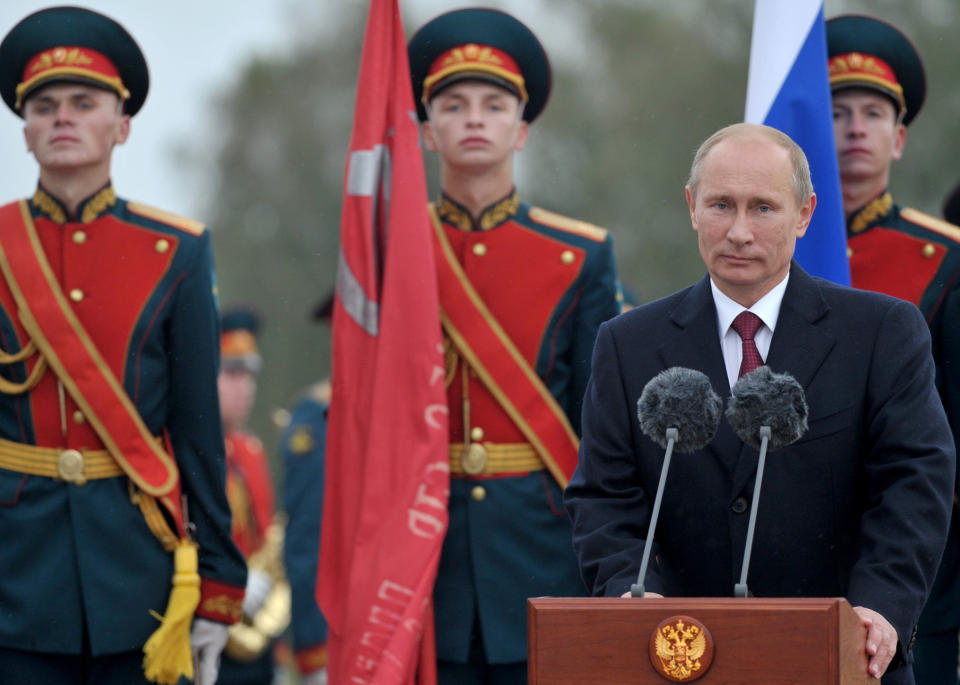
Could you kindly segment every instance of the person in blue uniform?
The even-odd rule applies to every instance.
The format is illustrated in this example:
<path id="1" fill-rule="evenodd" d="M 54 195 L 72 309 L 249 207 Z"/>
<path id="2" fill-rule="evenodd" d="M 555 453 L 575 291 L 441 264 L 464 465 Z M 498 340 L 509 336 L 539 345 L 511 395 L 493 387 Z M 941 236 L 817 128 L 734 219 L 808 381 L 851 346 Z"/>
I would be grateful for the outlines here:
<path id="1" fill-rule="evenodd" d="M 937 375 L 937 385 L 955 437 L 960 435 L 960 227 L 895 202 L 888 185 L 890 168 L 904 153 L 908 128 L 924 102 L 926 86 L 922 59 L 910 40 L 896 27 L 872 17 L 847 14 L 827 21 L 830 84 L 833 98 L 834 128 L 847 229 L 852 286 L 885 293 L 913 302 L 921 309 L 930 328 Z M 958 635 L 960 628 L 960 536 L 955 499 L 952 524 L 938 576 L 920 620 L 913 652 L 915 672 L 919 685 L 957 683 Z"/>
<path id="2" fill-rule="evenodd" d="M 408 43 L 412 82 L 426 148 L 438 155 L 442 189 L 430 208 L 445 340 L 451 476 L 448 525 L 433 593 L 439 683 L 526 683 L 526 599 L 533 596 L 576 596 L 586 594 L 571 546 L 571 530 L 562 502 L 562 491 L 576 464 L 582 398 L 589 371 L 589 359 L 598 325 L 620 312 L 619 289 L 611 235 L 604 229 L 523 202 L 513 179 L 513 157 L 526 144 L 532 123 L 544 109 L 552 86 L 548 57 L 530 29 L 509 14 L 491 9 L 465 9 L 442 14 L 419 29 Z"/>
<path id="3" fill-rule="evenodd" d="M 284 562 L 291 589 L 291 629 L 295 661 L 302 685 L 327 685 L 327 641 L 328 625 L 316 601 L 316 588 L 323 506 L 326 421 L 331 389 L 329 380 L 323 379 L 311 385 L 296 402 L 280 443 L 284 470 L 283 504 L 287 517 L 284 552 Z M 332 293 L 313 308 L 312 317 L 314 321 L 330 324 L 334 297 Z"/>
<path id="4" fill-rule="evenodd" d="M 144 103 L 149 82 L 146 62 L 134 39 L 114 20 L 83 8 L 57 7 L 33 13 L 14 26 L 0 44 L 0 96 L 23 122 L 27 148 L 39 165 L 39 182 L 32 197 L 0 207 L 0 534 L 0 681 L 13 683 L 124 684 L 152 681 L 172 683 L 183 673 L 212 684 L 229 623 L 238 620 L 246 576 L 245 562 L 230 537 L 230 513 L 225 492 L 224 445 L 217 400 L 218 319 L 210 238 L 202 224 L 123 198 L 115 192 L 110 173 L 112 150 L 130 136 L 131 120 Z M 165 651 L 178 638 L 181 648 Z"/>

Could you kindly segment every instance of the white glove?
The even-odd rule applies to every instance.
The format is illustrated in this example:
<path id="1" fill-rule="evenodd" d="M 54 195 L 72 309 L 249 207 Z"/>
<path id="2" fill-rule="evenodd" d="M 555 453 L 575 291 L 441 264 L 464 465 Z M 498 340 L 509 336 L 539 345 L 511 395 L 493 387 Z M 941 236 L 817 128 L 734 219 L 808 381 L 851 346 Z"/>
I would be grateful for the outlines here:
<path id="1" fill-rule="evenodd" d="M 252 618 L 263 605 L 273 586 L 273 581 L 271 576 L 267 572 L 260 570 L 248 570 L 247 580 L 242 608 L 243 614 Z"/>
<path id="2" fill-rule="evenodd" d="M 214 685 L 218 675 L 220 655 L 226 644 L 228 637 L 228 625 L 201 618 L 194 618 L 190 638 L 191 648 L 196 666 L 194 685 Z"/>
<path id="3" fill-rule="evenodd" d="M 300 681 L 302 685 L 327 685 L 327 672 L 326 668 L 321 668 L 308 674 L 302 675 Z"/>

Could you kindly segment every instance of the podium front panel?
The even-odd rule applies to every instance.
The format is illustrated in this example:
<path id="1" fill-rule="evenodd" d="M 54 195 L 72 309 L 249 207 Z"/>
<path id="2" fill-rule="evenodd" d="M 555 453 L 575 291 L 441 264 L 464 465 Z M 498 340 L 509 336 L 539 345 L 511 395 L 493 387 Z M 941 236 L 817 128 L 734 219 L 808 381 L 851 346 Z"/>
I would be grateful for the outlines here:
<path id="1" fill-rule="evenodd" d="M 859 685 L 877 681 L 866 676 L 865 629 L 845 599 L 693 598 L 635 599 L 613 598 L 537 598 L 528 600 L 529 678 L 530 685 L 661 685 L 672 682 L 695 682 L 699 685 L 762 684 L 767 685 Z M 692 667 L 688 676 L 677 681 L 660 674 L 651 661 L 650 639 L 659 624 L 677 616 L 689 616 L 704 624 L 713 640 L 713 660 L 708 669 Z"/>

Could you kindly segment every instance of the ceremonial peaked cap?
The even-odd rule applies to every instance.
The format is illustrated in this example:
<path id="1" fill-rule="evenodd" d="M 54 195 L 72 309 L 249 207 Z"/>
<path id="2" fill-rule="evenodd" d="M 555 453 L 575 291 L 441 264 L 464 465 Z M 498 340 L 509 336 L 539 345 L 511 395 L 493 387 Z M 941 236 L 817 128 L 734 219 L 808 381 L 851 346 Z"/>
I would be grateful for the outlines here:
<path id="1" fill-rule="evenodd" d="M 828 65 L 830 82 L 832 91 L 853 87 L 877 90 L 893 100 L 898 111 L 904 113 L 903 124 L 909 124 L 922 106 L 926 88 L 924 68 L 920 55 L 910 40 L 898 29 L 887 22 L 863 15 L 843 15 L 827 20 L 826 27 L 829 60 Z"/>
<path id="2" fill-rule="evenodd" d="M 56 82 L 82 83 L 115 92 L 124 100 L 124 112 L 132 116 L 139 111 L 146 97 L 149 85 L 148 70 L 144 56 L 131 35 L 116 21 L 99 13 L 79 7 L 59 6 L 38 11 L 26 17 L 13 27 L 0 44 L 0 94 L 5 102 L 18 116 L 22 116 L 22 106 L 27 97 L 40 87 Z"/>
<path id="3" fill-rule="evenodd" d="M 262 365 L 262 359 L 259 353 L 256 337 L 260 327 L 260 317 L 253 309 L 243 306 L 237 306 L 224 310 L 221 316 L 221 366 L 226 369 L 244 369 L 254 373 L 258 372 Z"/>
<path id="4" fill-rule="evenodd" d="M 549 61 L 541 44 L 529 28 L 512 16 L 499 10 L 480 8 L 468 8 L 445 13 L 433 19 L 416 32 L 407 46 L 414 94 L 420 121 L 425 121 L 427 117 L 424 105 L 444 88 L 462 80 L 477 80 L 489 82 L 504 88 L 514 94 L 525 104 L 523 119 L 530 122 L 538 116 L 547 102 L 551 87 L 551 73 Z"/>

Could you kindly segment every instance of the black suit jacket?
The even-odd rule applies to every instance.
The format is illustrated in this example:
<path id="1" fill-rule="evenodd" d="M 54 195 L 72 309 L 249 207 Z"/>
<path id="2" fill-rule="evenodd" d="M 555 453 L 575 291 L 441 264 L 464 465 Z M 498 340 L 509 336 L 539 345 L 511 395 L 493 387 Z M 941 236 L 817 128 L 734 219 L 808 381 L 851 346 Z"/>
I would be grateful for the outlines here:
<path id="1" fill-rule="evenodd" d="M 771 453 L 766 462 L 748 584 L 755 596 L 840 596 L 881 613 L 899 631 L 901 664 L 943 550 L 951 506 L 955 463 L 954 444 L 934 383 L 929 332 L 921 313 L 911 304 L 883 295 L 854 290 L 813 278 L 793 263 L 767 362 L 774 372 L 792 374 L 804 389 L 809 409 L 809 430 L 795 444 Z M 692 287 L 619 316 L 601 327 L 594 351 L 592 373 L 584 402 L 580 463 L 564 497 L 574 525 L 574 542 L 585 581 L 594 595 L 618 596 L 628 590 L 638 573 L 664 451 L 641 432 L 636 415 L 637 401 L 646 383 L 661 370 L 676 366 L 702 370 L 722 399 L 730 396 L 708 276 Z M 742 443 L 723 418 L 715 439 L 700 452 L 674 455 L 666 486 L 646 588 L 670 596 L 730 596 L 740 574 L 758 452 Z"/>

